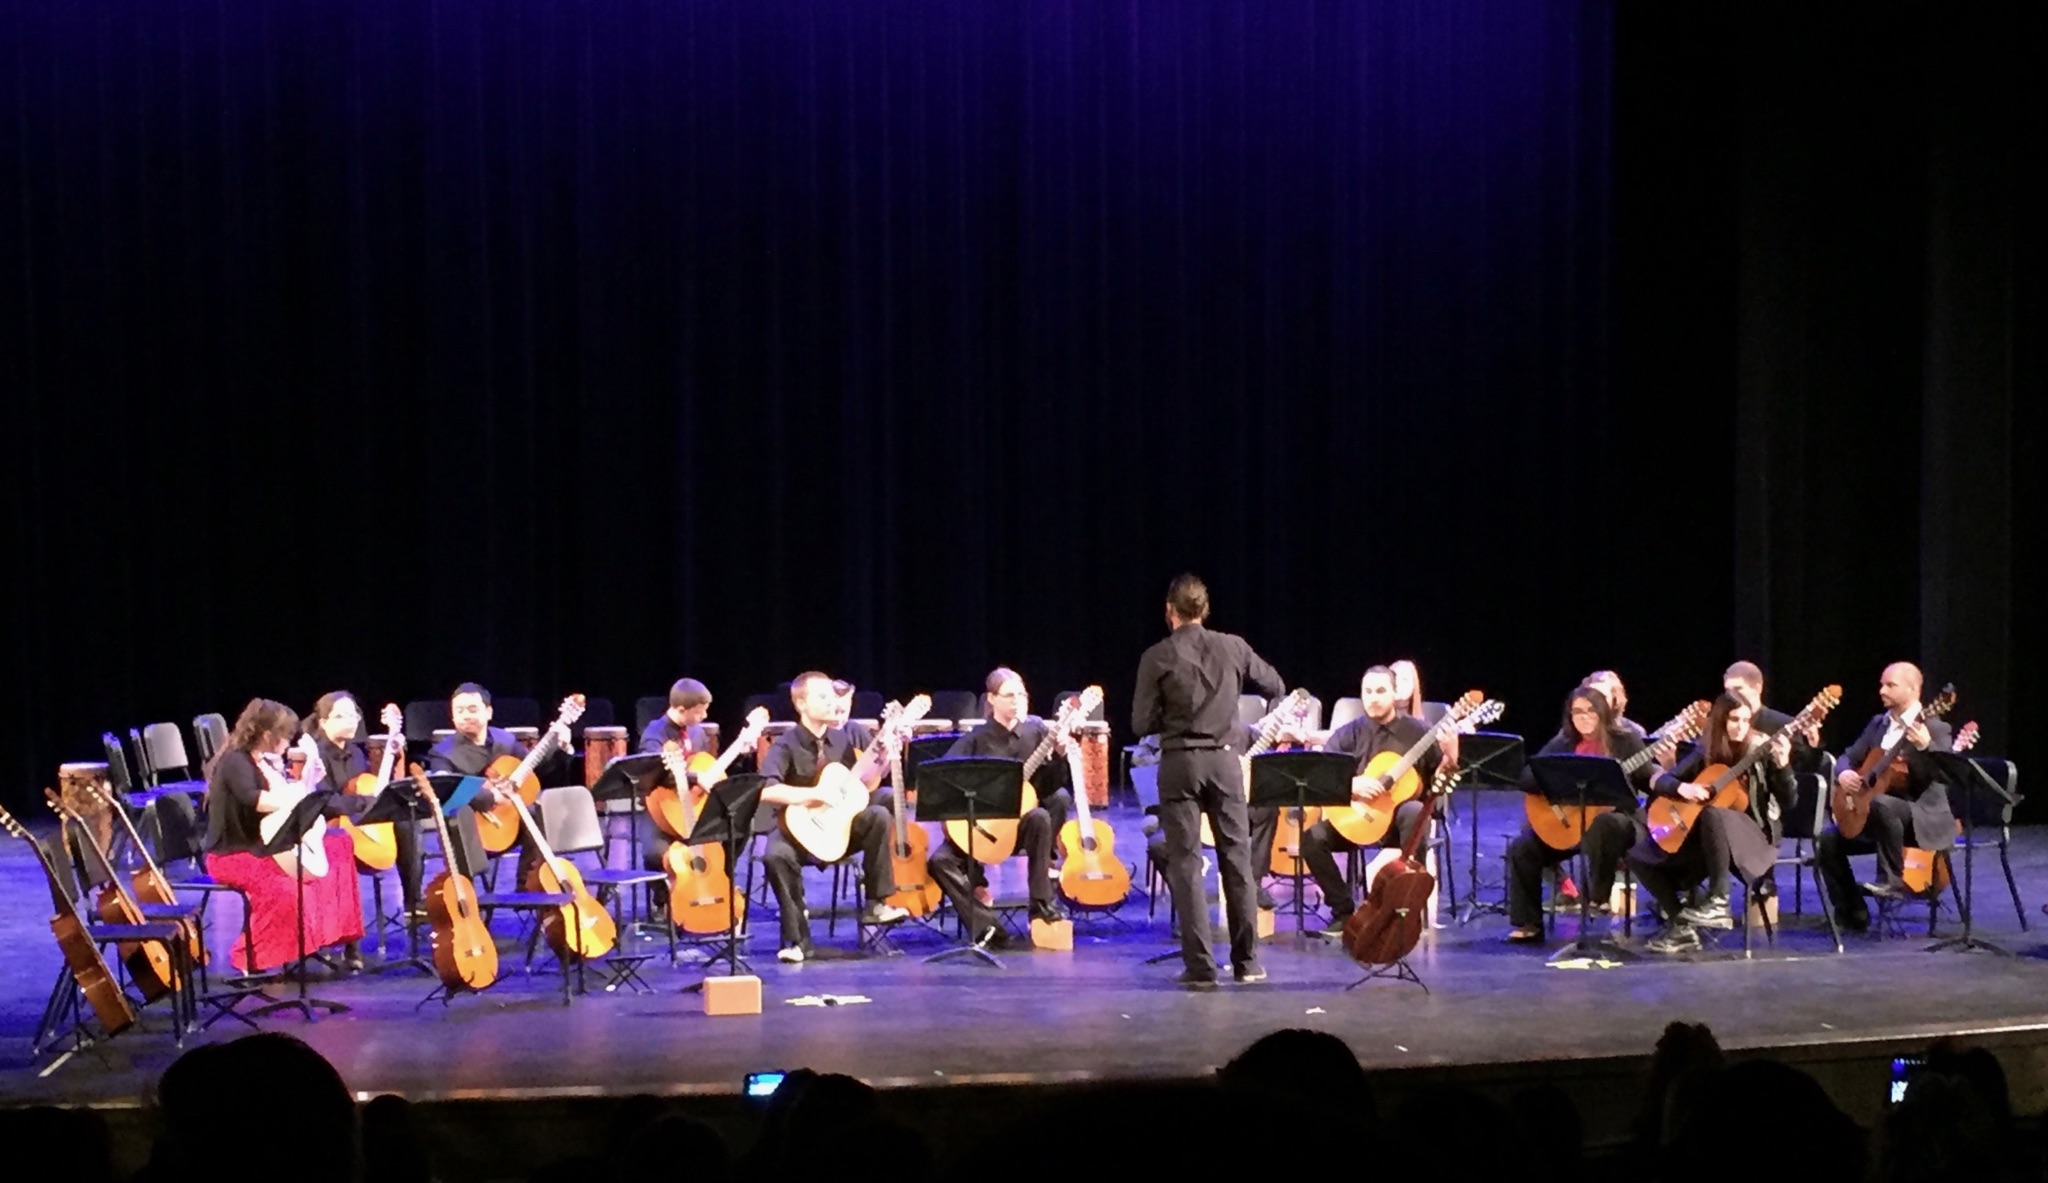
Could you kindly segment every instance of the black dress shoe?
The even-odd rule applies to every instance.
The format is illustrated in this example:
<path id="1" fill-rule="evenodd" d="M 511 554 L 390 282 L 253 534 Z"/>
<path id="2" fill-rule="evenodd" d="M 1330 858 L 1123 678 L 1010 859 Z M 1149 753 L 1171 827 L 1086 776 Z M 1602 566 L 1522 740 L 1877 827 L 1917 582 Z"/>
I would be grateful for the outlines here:
<path id="1" fill-rule="evenodd" d="M 1886 882 L 1858 884 L 1861 894 L 1875 898 L 1892 899 L 1904 898 L 1906 893 L 1902 885 L 1898 885 Z"/>
<path id="2" fill-rule="evenodd" d="M 1267 972 L 1261 964 L 1255 960 L 1233 967 L 1233 976 L 1238 983 L 1245 984 L 1261 982 L 1267 979 Z"/>
<path id="3" fill-rule="evenodd" d="M 1068 919 L 1067 914 L 1057 901 L 1041 901 L 1030 904 L 1030 918 L 1049 924 L 1055 924 Z"/>
<path id="4" fill-rule="evenodd" d="M 1272 896 L 1264 887 L 1260 887 L 1256 894 L 1256 904 L 1259 909 L 1271 911 L 1277 909 L 1277 904 Z"/>
<path id="5" fill-rule="evenodd" d="M 1175 980 L 1177 984 L 1192 989 L 1208 990 L 1217 988 L 1219 984 L 1217 974 L 1212 970 L 1206 972 L 1192 968 L 1182 970 Z"/>

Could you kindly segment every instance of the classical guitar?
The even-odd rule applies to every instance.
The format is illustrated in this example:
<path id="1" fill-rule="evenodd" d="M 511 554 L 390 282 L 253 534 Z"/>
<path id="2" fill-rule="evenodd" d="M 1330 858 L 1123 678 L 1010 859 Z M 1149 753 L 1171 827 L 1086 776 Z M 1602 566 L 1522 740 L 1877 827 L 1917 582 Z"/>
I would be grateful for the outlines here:
<path id="1" fill-rule="evenodd" d="M 1100 690 L 1095 687 L 1095 696 L 1091 701 L 1086 693 L 1063 704 L 1038 745 L 1028 754 L 1023 766 L 1023 789 L 1018 818 L 976 819 L 971 851 L 978 862 L 991 865 L 1000 864 L 1016 853 L 1021 817 L 1037 807 L 1038 801 L 1032 778 L 1072 732 L 1100 703 Z M 943 823 L 947 838 L 962 851 L 969 850 L 969 823 L 963 819 Z"/>
<path id="2" fill-rule="evenodd" d="M 1130 871 L 1116 854 L 1114 831 L 1107 821 L 1092 817 L 1085 791 L 1074 792 L 1076 815 L 1062 825 L 1058 838 L 1064 856 L 1058 883 L 1063 895 L 1078 906 L 1098 908 L 1114 907 L 1128 896 L 1131 886 Z M 1083 785 L 1081 746 L 1068 737 L 1062 744 L 1075 786 Z M 1091 695 L 1099 702 L 1102 692 L 1100 687 L 1089 687 L 1082 700 Z M 1093 710 L 1092 705 L 1079 712 L 1084 717 Z"/>
<path id="3" fill-rule="evenodd" d="M 1937 895 L 1949 888 L 1951 874 L 1950 861 L 1934 849 L 1908 846 L 1902 849 L 1901 881 L 1915 895 L 1924 895 L 1930 891 Z M 1957 731 L 1951 740 L 1951 751 L 1957 754 L 1967 753 L 1979 740 L 1979 724 L 1972 720 Z M 1962 823 L 1959 818 L 1956 823 L 1957 833 L 1962 831 Z"/>
<path id="4" fill-rule="evenodd" d="M 458 871 L 451 855 L 443 872 L 426 885 L 425 905 L 433 935 L 433 959 L 438 976 L 450 992 L 460 989 L 480 991 L 494 983 L 498 975 L 498 949 L 482 917 L 475 885 L 468 876 Z M 433 821 L 444 853 L 453 850 L 441 804 L 423 767 L 413 763 L 409 772 L 422 799 L 431 807 Z"/>
<path id="5" fill-rule="evenodd" d="M 0 807 L 0 827 L 32 846 L 45 873 L 54 911 L 49 924 L 75 984 L 86 999 L 102 1029 L 111 1037 L 134 1025 L 137 1018 L 131 1002 L 119 986 L 73 902 L 63 888 L 60 875 L 47 850 L 6 810 Z"/>
<path id="6" fill-rule="evenodd" d="M 350 837 L 356 860 L 363 869 L 381 872 L 395 866 L 397 859 L 395 824 L 391 822 L 357 823 L 345 817 L 337 819 L 338 826 Z M 340 786 L 345 793 L 358 796 L 376 797 L 390 783 L 402 734 L 403 715 L 396 703 L 383 707 L 380 717 L 386 728 L 379 768 L 374 774 L 364 773 L 357 776 L 346 786 Z"/>
<path id="7" fill-rule="evenodd" d="M 686 840 L 707 794 L 706 783 L 714 784 L 725 775 L 739 756 L 751 750 L 770 720 L 766 707 L 757 707 L 748 714 L 744 728 L 715 759 L 708 753 L 686 753 L 672 745 L 664 745 L 663 761 L 675 783 L 661 785 L 647 792 L 645 806 L 656 827 L 672 839 Z M 698 783 L 689 783 L 692 776 Z M 687 795 L 681 791 L 687 785 Z"/>
<path id="8" fill-rule="evenodd" d="M 1903 729 L 1898 740 L 1867 755 L 1858 770 L 1863 787 L 1851 791 L 1838 782 L 1833 786 L 1830 803 L 1831 813 L 1838 829 L 1844 838 L 1858 838 L 1867 823 L 1871 800 L 1877 796 L 1901 792 L 1907 785 L 1907 765 L 1904 757 L 1912 749 Z M 1904 721 L 1908 725 L 1941 717 L 1954 707 L 1956 698 L 1955 687 L 1951 684 L 1943 687 L 1933 700 L 1922 705 L 1917 715 Z"/>
<path id="9" fill-rule="evenodd" d="M 585 696 L 573 693 L 562 701 L 555 722 L 539 738 L 524 758 L 501 756 L 484 769 L 484 780 L 493 785 L 509 785 L 515 788 L 521 804 L 530 808 L 537 802 L 542 787 L 533 771 L 560 743 L 566 728 L 573 725 L 585 710 Z M 479 833 L 486 850 L 494 854 L 510 849 L 518 839 L 522 812 L 508 800 L 500 800 L 479 815 Z"/>
<path id="10" fill-rule="evenodd" d="M 695 936 L 723 933 L 746 916 L 746 898 L 727 899 L 734 891 L 723 843 L 692 844 L 680 839 L 671 843 L 663 855 L 663 866 L 669 877 L 669 910 L 676 927 Z M 650 813 L 659 820 L 664 814 L 684 837 L 693 832 L 709 789 L 691 784 L 684 793 L 665 785 L 648 795 Z M 749 717 L 747 728 L 729 745 L 718 763 L 706 766 L 721 775 L 739 751 L 752 747 L 753 737 L 768 722 L 766 708 L 757 708 Z M 688 785 L 689 764 L 681 748 L 672 742 L 664 745 L 662 761 L 678 785 Z M 657 793 L 669 794 L 655 812 Z M 717 781 L 707 770 L 706 779 Z"/>
<path id="11" fill-rule="evenodd" d="M 1251 759 L 1273 749 L 1281 731 L 1300 728 L 1312 703 L 1312 696 L 1304 689 L 1298 688 L 1287 695 L 1254 725 L 1252 742 L 1240 757 L 1240 784 L 1248 800 L 1251 786 Z M 1215 843 L 1213 829 L 1205 811 L 1200 818 L 1199 838 L 1203 845 L 1213 847 Z"/>
<path id="12" fill-rule="evenodd" d="M 132 846 L 144 864 L 131 875 L 132 894 L 139 903 L 171 906 L 179 903 L 171 883 L 161 871 L 140 836 L 126 810 L 98 782 L 87 786 L 92 797 L 104 804 L 113 815 L 119 818 L 127 833 Z M 187 931 L 188 954 L 194 965 L 208 964 L 208 957 L 197 923 L 182 922 Z"/>
<path id="13" fill-rule="evenodd" d="M 1658 796 L 1648 807 L 1646 819 L 1651 838 L 1665 853 L 1677 853 L 1706 807 L 1715 806 L 1741 811 L 1747 810 L 1750 802 L 1746 783 L 1747 772 L 1769 753 L 1771 741 L 1759 733 L 1754 735 L 1749 750 L 1732 764 L 1710 764 L 1699 771 L 1689 783 L 1705 791 L 1707 799 L 1694 801 L 1675 796 Z M 1840 685 L 1825 686 L 1779 733 L 1795 735 L 1819 724 L 1840 701 Z"/>
<path id="14" fill-rule="evenodd" d="M 788 805 L 782 809 L 782 825 L 789 839 L 821 863 L 833 863 L 843 858 L 849 846 L 852 821 L 868 806 L 873 788 L 878 782 L 890 748 L 905 742 L 910 726 L 930 712 L 930 696 L 919 694 L 881 728 L 872 747 L 860 756 L 853 768 L 835 762 L 820 769 L 814 792 L 822 799 L 816 804 Z"/>
<path id="15" fill-rule="evenodd" d="M 1532 831 L 1547 845 L 1556 850 L 1569 851 L 1581 845 L 1586 830 L 1596 816 L 1612 811 L 1612 805 L 1581 806 L 1574 802 L 1554 802 L 1540 792 L 1526 794 L 1525 813 Z M 1652 744 L 1620 762 L 1625 776 L 1630 776 L 1653 760 L 1662 761 L 1683 741 L 1697 736 L 1711 710 L 1711 703 L 1698 699 L 1660 727 Z"/>
<path id="16" fill-rule="evenodd" d="M 507 801 L 527 831 L 537 857 L 526 878 L 525 889 L 534 892 L 572 895 L 572 901 L 541 913 L 541 930 L 558 958 L 578 957 L 587 959 L 602 956 L 617 945 L 616 923 L 609 911 L 592 896 L 574 863 L 556 856 L 522 795 L 510 794 Z M 536 752 L 549 746 L 546 737 L 536 744 Z M 566 724 L 560 722 L 550 733 Z"/>
<path id="17" fill-rule="evenodd" d="M 925 916 L 935 912 L 942 897 L 941 889 L 930 877 L 927 861 L 930 839 L 926 828 L 909 817 L 907 804 L 908 784 L 903 765 L 901 744 L 889 751 L 890 776 L 893 785 L 890 850 L 895 889 L 885 902 L 902 908 L 912 916 Z M 900 704 L 892 701 L 885 707 L 883 718 L 885 724 L 901 711 Z"/>
<path id="18" fill-rule="evenodd" d="M 1381 842 L 1390 827 L 1397 807 L 1420 794 L 1424 786 L 1414 766 L 1464 719 L 1486 702 L 1480 690 L 1471 690 L 1452 703 L 1448 712 L 1402 755 L 1384 751 L 1371 757 L 1353 780 L 1353 799 L 1349 805 L 1327 809 L 1323 818 L 1346 839 L 1359 846 Z"/>
<path id="19" fill-rule="evenodd" d="M 1436 889 L 1436 880 L 1423 862 L 1415 857 L 1416 845 L 1428 834 L 1437 796 L 1456 779 L 1440 770 L 1423 796 L 1423 814 L 1401 850 L 1400 861 L 1379 871 L 1366 898 L 1345 922 L 1342 939 L 1344 948 L 1356 960 L 1369 967 L 1395 965 L 1415 949 L 1429 918 L 1429 905 Z M 1412 761 L 1402 775 L 1412 775 Z M 1437 737 L 1441 722 L 1430 732 Z"/>
<path id="20" fill-rule="evenodd" d="M 50 806 L 77 834 L 77 840 L 90 849 L 110 876 L 97 898 L 96 909 L 102 920 L 111 925 L 142 925 L 148 923 L 137 900 L 86 822 L 63 804 L 58 794 L 46 788 L 45 797 Z M 178 989 L 179 981 L 169 948 L 160 940 L 118 943 L 117 951 L 145 1004 Z"/>

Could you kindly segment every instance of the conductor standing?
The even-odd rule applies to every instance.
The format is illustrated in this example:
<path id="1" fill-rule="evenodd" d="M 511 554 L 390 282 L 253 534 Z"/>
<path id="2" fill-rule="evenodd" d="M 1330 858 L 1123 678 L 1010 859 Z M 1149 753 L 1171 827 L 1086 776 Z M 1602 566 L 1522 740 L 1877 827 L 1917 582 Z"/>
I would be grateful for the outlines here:
<path id="1" fill-rule="evenodd" d="M 1238 636 L 1207 630 L 1203 623 L 1209 612 L 1208 590 L 1200 578 L 1185 573 L 1170 583 L 1164 610 L 1171 634 L 1144 652 L 1137 675 L 1132 718 L 1135 734 L 1160 736 L 1159 806 L 1167 857 L 1167 880 L 1180 923 L 1185 969 L 1177 981 L 1194 988 L 1214 988 L 1218 977 L 1202 883 L 1199 818 L 1208 815 L 1215 841 L 1230 942 L 1233 974 L 1238 982 L 1257 982 L 1267 975 L 1256 959 L 1255 892 L 1239 746 L 1238 700 L 1246 684 L 1269 697 L 1287 692 L 1279 673 Z"/>

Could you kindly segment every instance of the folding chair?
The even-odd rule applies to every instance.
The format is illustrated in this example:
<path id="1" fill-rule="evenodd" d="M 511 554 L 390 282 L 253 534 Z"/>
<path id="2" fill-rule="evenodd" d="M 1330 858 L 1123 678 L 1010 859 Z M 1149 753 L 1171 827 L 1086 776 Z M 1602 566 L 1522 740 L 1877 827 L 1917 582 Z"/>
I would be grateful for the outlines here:
<path id="1" fill-rule="evenodd" d="M 634 868 L 611 868 L 604 866 L 609 846 L 589 788 L 578 786 L 543 789 L 538 802 L 542 829 L 555 853 L 564 858 L 581 853 L 596 853 L 600 865 L 594 868 L 578 867 L 586 885 L 601 899 L 607 900 L 616 923 L 625 931 L 617 900 L 636 887 L 641 888 L 642 915 L 647 915 L 648 886 L 666 881 L 665 873 Z M 639 980 L 635 968 L 649 956 L 615 951 L 602 965 L 611 976 L 604 986 L 607 992 Z M 671 963 L 676 957 L 676 936 L 673 924 L 664 922 Z"/>
<path id="2" fill-rule="evenodd" d="M 574 896 L 568 893 L 478 891 L 478 906 L 487 927 L 493 911 L 502 908 L 519 916 L 522 926 L 531 926 L 524 933 L 524 970 L 531 973 L 535 949 L 541 934 L 540 915 L 543 911 L 574 904 Z M 492 857 L 481 841 L 473 809 L 465 808 L 456 809 L 449 826 L 456 850 L 449 852 L 453 860 L 450 868 L 476 880 L 476 869 L 487 864 Z M 564 1005 L 571 1003 L 570 958 L 557 957 Z"/>

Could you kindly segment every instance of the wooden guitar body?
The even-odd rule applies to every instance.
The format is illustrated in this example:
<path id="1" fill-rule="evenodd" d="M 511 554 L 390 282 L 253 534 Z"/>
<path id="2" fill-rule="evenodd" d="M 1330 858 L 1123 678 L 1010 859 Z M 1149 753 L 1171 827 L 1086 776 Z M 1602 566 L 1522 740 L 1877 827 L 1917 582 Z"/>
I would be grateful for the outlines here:
<path id="1" fill-rule="evenodd" d="M 1346 949 L 1354 959 L 1367 966 L 1393 965 L 1405 957 L 1417 947 L 1428 916 L 1428 904 L 1436 886 L 1435 878 L 1417 860 L 1407 856 L 1378 874 L 1368 897 L 1345 922 L 1343 941 Z"/>
<path id="2" fill-rule="evenodd" d="M 499 801 L 479 814 L 478 829 L 484 847 L 492 854 L 502 853 L 517 844 L 521 832 L 518 808 L 509 802 Z M 499 757 L 486 768 L 483 777 L 487 783 L 510 782 L 526 762 L 507 754 Z M 513 784 L 520 798 L 530 808 L 537 803 L 541 788 L 537 775 L 529 772 Z"/>
<path id="3" fill-rule="evenodd" d="M 592 958 L 604 955 L 616 946 L 617 937 L 616 924 L 610 914 L 591 894 L 574 864 L 563 859 L 543 857 L 529 872 L 526 886 L 529 891 L 571 894 L 575 901 L 543 913 L 541 919 L 543 933 L 558 957 Z"/>
<path id="4" fill-rule="evenodd" d="M 74 912 L 66 911 L 51 917 L 50 925 L 66 964 L 103 1030 L 110 1036 L 124 1031 L 135 1024 L 137 1017 L 131 1003 L 114 978 L 84 924 Z"/>
<path id="5" fill-rule="evenodd" d="M 433 936 L 433 960 L 440 979 L 449 990 L 463 989 L 481 991 L 496 982 L 498 975 L 498 949 L 481 916 L 474 884 L 467 876 L 444 871 L 427 886 L 425 904 Z"/>
<path id="6" fill-rule="evenodd" d="M 747 905 L 745 897 L 728 900 L 734 889 L 726 864 L 726 849 L 716 842 L 693 845 L 675 841 L 663 855 L 663 865 L 670 877 L 669 910 L 677 929 L 693 935 L 723 934 L 735 921 L 744 922 Z"/>
<path id="7" fill-rule="evenodd" d="M 1395 812 L 1400 805 L 1415 798 L 1422 790 L 1421 774 L 1411 767 L 1400 775 L 1384 793 L 1369 800 L 1354 799 L 1349 805 L 1329 808 L 1323 816 L 1340 835 L 1356 845 L 1373 845 L 1383 840 L 1391 827 Z M 1352 780 L 1354 793 L 1362 791 L 1401 762 L 1400 753 L 1382 752 L 1373 757 L 1362 772 Z"/>
<path id="8" fill-rule="evenodd" d="M 942 898 L 942 891 L 930 878 L 927 864 L 930 836 L 923 825 L 913 823 L 905 826 L 899 837 L 892 826 L 891 848 L 892 866 L 896 890 L 885 901 L 890 904 L 902 908 L 913 916 L 925 916 L 935 912 Z"/>
<path id="9" fill-rule="evenodd" d="M 1705 809 L 1711 807 L 1727 808 L 1738 812 L 1747 811 L 1750 802 L 1745 776 L 1736 776 L 1718 789 L 1712 786 L 1730 772 L 1730 766 L 1723 764 L 1712 764 L 1703 769 L 1690 783 L 1710 791 L 1713 795 L 1706 801 L 1688 801 L 1677 797 L 1659 796 L 1649 804 L 1646 813 L 1646 822 L 1653 841 L 1668 854 L 1675 854 L 1680 850 Z"/>
<path id="10" fill-rule="evenodd" d="M 359 824 L 342 817 L 337 823 L 351 840 L 357 862 L 365 869 L 382 872 L 395 866 L 397 859 L 395 824 L 390 822 Z M 352 795 L 374 797 L 382 791 L 382 781 L 373 773 L 363 773 L 353 779 L 344 791 Z"/>
<path id="11" fill-rule="evenodd" d="M 1038 798 L 1032 785 L 1028 781 L 1023 785 L 1019 818 L 977 819 L 974 824 L 972 854 L 976 861 L 991 865 L 1002 863 L 1017 853 L 1022 817 L 1038 807 Z M 947 837 L 963 852 L 968 851 L 969 823 L 963 819 L 943 822 Z"/>
<path id="12" fill-rule="evenodd" d="M 844 859 L 850 844 L 850 828 L 853 821 L 870 803 L 872 789 L 845 765 L 829 764 L 821 772 L 815 790 L 829 798 L 825 803 L 814 805 L 791 805 L 783 809 L 782 824 L 789 838 L 819 862 L 829 864 Z"/>
<path id="13" fill-rule="evenodd" d="M 1586 831 L 1598 816 L 1613 810 L 1614 806 L 1600 805 L 1555 804 L 1539 792 L 1525 795 L 1525 815 L 1532 832 L 1550 848 L 1562 851 L 1572 850 L 1582 843 Z"/>
<path id="14" fill-rule="evenodd" d="M 159 940 L 119 943 L 117 950 L 130 976 L 145 1002 L 153 1001 L 175 990 L 179 983 L 168 948 Z M 97 910 L 103 921 L 111 925 L 140 925 L 147 922 L 122 889 L 111 884 L 103 888 L 97 902 Z"/>
<path id="15" fill-rule="evenodd" d="M 1131 887 L 1130 871 L 1116 854 L 1114 833 L 1109 823 L 1098 818 L 1088 818 L 1085 831 L 1080 819 L 1070 820 L 1063 825 L 1058 836 L 1064 859 L 1059 876 L 1060 891 L 1071 901 L 1085 907 L 1112 907 L 1127 898 Z"/>
<path id="16" fill-rule="evenodd" d="M 1909 769 L 1905 759 L 1911 749 L 1903 734 L 1891 748 L 1879 747 L 1867 754 L 1857 770 L 1863 786 L 1852 792 L 1837 781 L 1831 787 L 1830 812 L 1838 831 L 1846 838 L 1858 838 L 1868 823 L 1871 800 L 1877 796 L 1905 792 L 1908 787 Z M 1922 722 L 1942 717 L 1953 707 L 1956 697 L 1953 684 L 1943 687 L 1932 700 L 1922 705 L 1917 721 Z"/>

